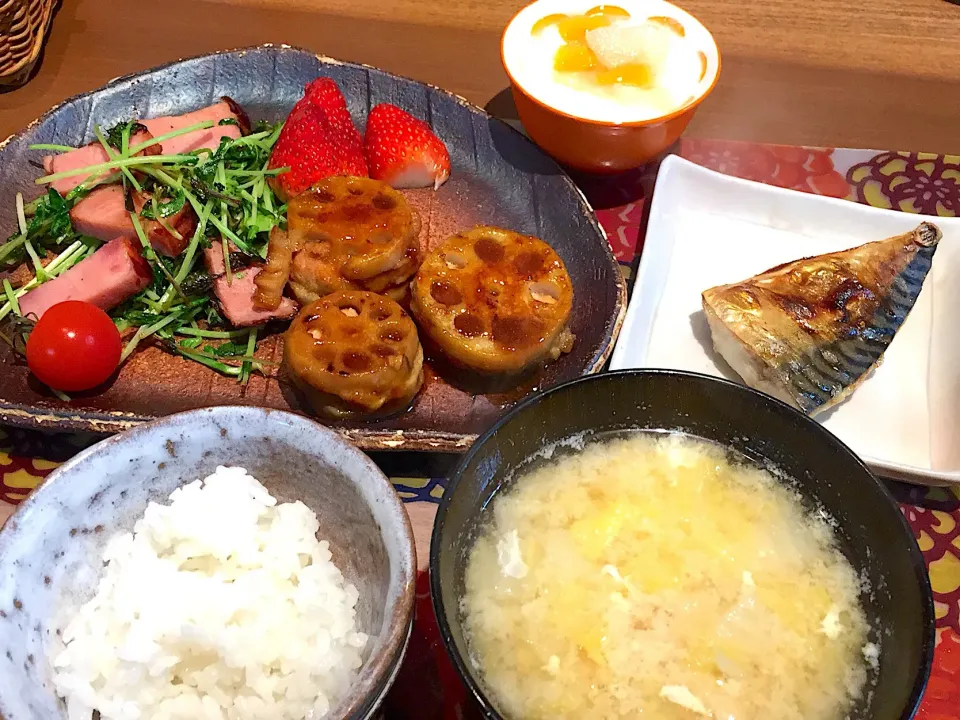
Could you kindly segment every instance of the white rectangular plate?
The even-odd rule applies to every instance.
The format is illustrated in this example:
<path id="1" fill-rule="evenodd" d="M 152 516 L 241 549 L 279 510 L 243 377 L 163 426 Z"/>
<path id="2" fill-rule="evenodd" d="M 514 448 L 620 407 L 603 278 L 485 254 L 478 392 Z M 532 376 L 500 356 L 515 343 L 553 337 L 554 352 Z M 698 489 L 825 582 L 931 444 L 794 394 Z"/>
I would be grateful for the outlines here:
<path id="1" fill-rule="evenodd" d="M 804 257 L 837 251 L 907 232 L 926 219 L 940 227 L 944 234 L 916 305 L 889 348 L 881 364 L 846 401 L 816 417 L 881 475 L 926 485 L 960 484 L 960 218 L 935 218 L 873 208 L 845 200 L 822 197 L 722 175 L 672 155 L 663 162 L 656 183 L 644 247 L 632 300 L 612 360 L 612 369 L 667 368 L 694 371 L 739 381 L 739 376 L 715 353 L 701 305 L 701 293 L 710 287 L 740 281 L 775 266 Z"/>

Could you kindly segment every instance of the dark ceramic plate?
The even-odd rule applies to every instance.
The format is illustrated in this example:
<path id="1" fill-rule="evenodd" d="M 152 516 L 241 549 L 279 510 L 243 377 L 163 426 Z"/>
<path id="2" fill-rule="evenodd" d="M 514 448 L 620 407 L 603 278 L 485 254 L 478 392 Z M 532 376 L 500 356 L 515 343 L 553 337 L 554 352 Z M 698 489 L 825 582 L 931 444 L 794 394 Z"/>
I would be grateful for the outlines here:
<path id="1" fill-rule="evenodd" d="M 210 104 L 224 94 L 233 97 L 253 119 L 281 120 L 303 92 L 304 83 L 318 76 L 330 76 L 341 86 L 361 132 L 371 105 L 390 101 L 427 120 L 451 150 L 452 178 L 439 190 L 408 191 L 408 198 L 425 219 L 423 241 L 428 249 L 460 229 L 479 224 L 500 226 L 539 236 L 554 246 L 570 272 L 576 298 L 569 326 L 577 337 L 574 351 L 520 386 L 502 393 L 482 392 L 465 379 L 454 379 L 428 362 L 426 386 L 408 413 L 376 422 L 336 424 L 339 430 L 365 449 L 464 450 L 503 410 L 533 390 L 599 371 L 608 357 L 622 322 L 627 297 L 624 280 L 603 232 L 579 190 L 551 159 L 515 130 L 448 92 L 368 67 L 323 58 L 306 51 L 282 46 L 264 46 L 189 59 L 115 81 L 101 89 L 66 101 L 5 142 L 0 151 L 0 227 L 8 234 L 16 227 L 15 196 L 19 190 L 28 200 L 39 193 L 34 181 L 39 172 L 32 164 L 42 153 L 27 150 L 31 143 L 84 144 L 92 139 L 94 124 L 109 126 L 124 119 L 182 113 Z M 106 387 L 62 403 L 34 381 L 5 345 L 0 351 L 0 423 L 46 428 L 114 432 L 159 416 L 211 405 L 244 404 L 305 412 L 305 408 L 283 380 L 254 377 L 246 388 L 201 366 L 152 348 L 137 353 Z M 278 336 L 262 343 L 261 356 L 276 360 L 280 357 Z"/>
<path id="2" fill-rule="evenodd" d="M 458 671 L 479 702 L 486 718 L 498 720 L 502 717 L 470 660 L 459 613 L 467 554 L 491 500 L 519 474 L 541 460 L 530 459 L 545 446 L 584 432 L 590 438 L 602 438 L 640 430 L 677 429 L 718 443 L 751 461 L 778 467 L 812 508 L 822 508 L 836 521 L 839 546 L 859 576 L 867 578 L 873 591 L 860 595 L 871 628 L 869 640 L 880 646 L 879 671 L 870 679 L 877 684 L 848 713 L 850 720 L 906 720 L 915 714 L 930 672 L 935 639 L 932 593 L 923 558 L 910 529 L 889 491 L 847 447 L 817 422 L 769 396 L 739 384 L 698 374 L 663 370 L 613 372 L 568 383 L 517 406 L 479 439 L 462 459 L 439 506 L 430 547 L 431 592 L 443 641 Z M 572 450 L 559 447 L 557 456 Z"/>

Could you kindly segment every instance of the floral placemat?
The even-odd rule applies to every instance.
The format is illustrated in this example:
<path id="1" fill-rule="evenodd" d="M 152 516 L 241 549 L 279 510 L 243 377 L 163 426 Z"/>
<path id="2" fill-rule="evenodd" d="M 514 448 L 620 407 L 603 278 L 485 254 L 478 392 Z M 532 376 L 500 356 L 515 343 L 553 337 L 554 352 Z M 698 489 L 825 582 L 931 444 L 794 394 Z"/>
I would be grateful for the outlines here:
<path id="1" fill-rule="evenodd" d="M 960 157 L 917 153 L 793 147 L 704 140 L 683 140 L 675 150 L 683 157 L 720 172 L 773 185 L 907 212 L 960 217 Z M 917 718 L 921 720 L 953 720 L 960 716 L 960 490 L 921 488 L 890 484 L 920 544 L 933 586 L 937 624 L 937 646 L 932 676 Z M 446 487 L 444 478 L 394 478 L 394 485 L 405 502 L 415 529 L 421 570 L 418 580 L 416 621 L 408 652 L 396 683 L 385 704 L 384 715 L 390 719 L 457 720 L 480 717 L 445 654 L 431 605 L 425 567 L 435 509 Z M 0 524 L 54 467 L 94 441 L 90 436 L 51 435 L 0 427 Z M 577 178 L 591 202 L 629 279 L 643 245 L 644 201 L 655 181 L 655 167 L 611 178 Z"/>

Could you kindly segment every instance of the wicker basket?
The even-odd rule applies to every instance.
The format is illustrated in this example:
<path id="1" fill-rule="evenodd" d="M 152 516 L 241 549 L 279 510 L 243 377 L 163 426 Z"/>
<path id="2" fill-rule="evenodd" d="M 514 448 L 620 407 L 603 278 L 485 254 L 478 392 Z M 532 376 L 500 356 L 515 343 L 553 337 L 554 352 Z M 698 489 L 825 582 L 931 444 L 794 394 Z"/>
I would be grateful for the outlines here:
<path id="1" fill-rule="evenodd" d="M 0 0 L 0 85 L 14 86 L 23 84 L 28 78 L 41 52 L 58 0 Z"/>

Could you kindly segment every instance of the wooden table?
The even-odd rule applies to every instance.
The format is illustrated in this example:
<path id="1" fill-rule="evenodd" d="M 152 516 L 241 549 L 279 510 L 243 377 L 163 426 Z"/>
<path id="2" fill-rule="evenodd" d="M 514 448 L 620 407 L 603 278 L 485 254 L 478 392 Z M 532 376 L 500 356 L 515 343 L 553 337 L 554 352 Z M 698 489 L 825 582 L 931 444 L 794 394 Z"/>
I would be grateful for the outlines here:
<path id="1" fill-rule="evenodd" d="M 874 0 L 868 3 L 832 0 L 682 0 L 682 4 L 716 33 L 725 65 L 717 88 L 688 131 L 694 136 L 786 143 L 960 153 L 960 7 L 941 0 Z M 271 42 L 299 45 L 336 58 L 360 61 L 450 89 L 483 106 L 495 98 L 508 84 L 499 61 L 499 33 L 524 0 L 213 0 L 166 0 L 160 4 L 137 0 L 63 0 L 39 72 L 25 87 L 0 95 L 0 137 L 13 132 L 57 102 L 119 76 L 179 58 L 219 49 Z M 511 112 L 503 97 L 491 107 L 503 116 Z"/>

